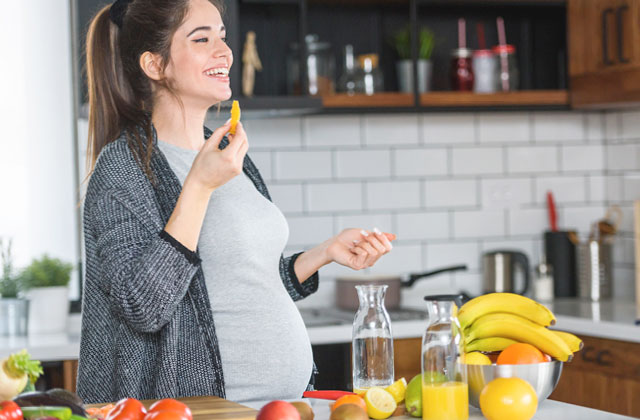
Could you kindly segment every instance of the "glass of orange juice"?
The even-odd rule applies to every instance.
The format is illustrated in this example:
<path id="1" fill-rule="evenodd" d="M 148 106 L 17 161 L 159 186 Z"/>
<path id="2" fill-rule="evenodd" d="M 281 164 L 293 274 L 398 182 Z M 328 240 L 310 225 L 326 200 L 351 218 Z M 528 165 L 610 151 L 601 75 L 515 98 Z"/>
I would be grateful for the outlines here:
<path id="1" fill-rule="evenodd" d="M 458 362 L 459 358 L 464 355 L 464 340 L 463 331 L 456 316 L 458 308 L 457 302 L 458 295 L 439 295 L 425 297 L 429 314 L 427 327 L 423 337 L 422 348 L 422 420 L 467 420 L 469 415 L 468 390 L 467 378 L 465 365 Z"/>

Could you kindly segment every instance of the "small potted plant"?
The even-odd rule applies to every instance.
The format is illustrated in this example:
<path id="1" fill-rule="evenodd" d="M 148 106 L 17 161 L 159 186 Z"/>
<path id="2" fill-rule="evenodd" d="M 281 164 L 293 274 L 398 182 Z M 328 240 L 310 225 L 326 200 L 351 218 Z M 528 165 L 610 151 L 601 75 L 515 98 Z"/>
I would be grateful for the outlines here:
<path id="1" fill-rule="evenodd" d="M 7 241 L 6 246 L 2 238 L 0 238 L 0 256 L 2 267 L 2 272 L 0 276 L 0 336 L 18 336 L 27 334 L 28 301 L 19 296 L 22 288 L 20 278 L 13 271 L 13 267 L 11 251 L 12 244 L 11 240 Z"/>
<path id="2" fill-rule="evenodd" d="M 409 93 L 413 92 L 413 72 L 411 48 L 411 35 L 410 26 L 408 25 L 396 33 L 393 38 L 393 44 L 400 60 L 396 63 L 396 67 L 400 91 Z M 435 37 L 433 32 L 425 26 L 419 29 L 418 40 L 418 89 L 420 93 L 431 91 L 432 66 L 431 57 L 435 42 Z"/>
<path id="3" fill-rule="evenodd" d="M 29 322 L 28 327 L 30 333 L 52 333 L 61 332 L 66 329 L 69 309 L 68 286 L 73 266 L 58 259 L 45 255 L 41 258 L 33 260 L 31 264 L 23 270 L 20 277 L 23 285 L 26 290 L 26 297 L 30 300 L 29 311 Z"/>

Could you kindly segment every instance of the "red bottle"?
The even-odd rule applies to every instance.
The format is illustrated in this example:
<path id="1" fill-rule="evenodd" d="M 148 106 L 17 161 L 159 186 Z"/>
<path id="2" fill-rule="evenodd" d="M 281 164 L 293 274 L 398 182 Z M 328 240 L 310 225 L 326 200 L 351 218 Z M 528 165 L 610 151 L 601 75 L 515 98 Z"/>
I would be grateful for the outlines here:
<path id="1" fill-rule="evenodd" d="M 472 91 L 474 86 L 474 77 L 472 65 L 472 50 L 465 48 L 459 48 L 451 51 L 451 82 L 452 90 L 457 91 Z"/>

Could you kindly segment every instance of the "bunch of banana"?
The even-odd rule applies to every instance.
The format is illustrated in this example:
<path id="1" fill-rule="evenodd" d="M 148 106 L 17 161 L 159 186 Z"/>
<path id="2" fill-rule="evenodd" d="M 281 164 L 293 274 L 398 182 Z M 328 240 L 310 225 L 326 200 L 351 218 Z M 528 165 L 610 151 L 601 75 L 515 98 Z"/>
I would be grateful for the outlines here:
<path id="1" fill-rule="evenodd" d="M 563 361 L 569 361 L 575 352 L 581 349 L 583 344 L 581 340 L 572 334 L 547 329 L 546 327 L 555 324 L 555 317 L 549 309 L 533 300 L 520 295 L 508 293 L 491 293 L 471 300 L 461 307 L 458 313 L 458 319 L 465 332 L 465 352 L 477 351 L 488 352 L 502 351 L 510 345 L 516 342 L 528 343 L 554 358 Z"/>

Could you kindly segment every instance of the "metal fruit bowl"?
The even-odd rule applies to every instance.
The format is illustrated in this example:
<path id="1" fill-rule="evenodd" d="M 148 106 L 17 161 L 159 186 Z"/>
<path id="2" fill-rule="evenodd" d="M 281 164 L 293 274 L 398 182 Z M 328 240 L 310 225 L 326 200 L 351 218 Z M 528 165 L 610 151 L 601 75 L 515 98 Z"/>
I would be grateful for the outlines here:
<path id="1" fill-rule="evenodd" d="M 535 364 L 507 365 L 466 365 L 468 375 L 469 393 L 469 403 L 479 409 L 479 396 L 485 385 L 497 378 L 502 378 L 517 377 L 525 380 L 532 385 L 536 392 L 539 403 L 546 399 L 553 391 L 557 385 L 561 375 L 563 364 L 560 360 Z"/>

